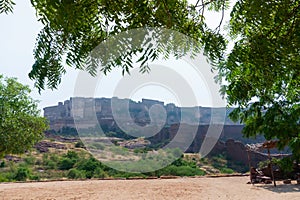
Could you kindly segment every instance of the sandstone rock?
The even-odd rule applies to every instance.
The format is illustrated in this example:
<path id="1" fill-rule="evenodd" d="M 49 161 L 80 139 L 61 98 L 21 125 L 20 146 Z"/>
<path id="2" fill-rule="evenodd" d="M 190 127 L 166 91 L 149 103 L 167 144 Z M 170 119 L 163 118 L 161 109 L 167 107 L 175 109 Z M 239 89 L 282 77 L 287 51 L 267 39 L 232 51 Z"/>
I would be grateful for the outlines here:
<path id="1" fill-rule="evenodd" d="M 66 145 L 64 144 L 57 143 L 46 141 L 42 141 L 38 143 L 34 146 L 39 152 L 44 153 L 49 151 L 49 148 L 62 149 L 67 149 Z"/>

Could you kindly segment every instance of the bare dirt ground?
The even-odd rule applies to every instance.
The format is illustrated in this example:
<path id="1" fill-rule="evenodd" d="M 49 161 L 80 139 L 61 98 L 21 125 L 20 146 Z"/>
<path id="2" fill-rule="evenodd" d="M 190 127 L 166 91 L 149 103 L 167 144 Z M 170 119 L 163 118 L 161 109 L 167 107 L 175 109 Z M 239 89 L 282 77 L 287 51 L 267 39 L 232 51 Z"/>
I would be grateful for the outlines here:
<path id="1" fill-rule="evenodd" d="M 0 184 L 0 200 L 14 199 L 23 200 L 31 199 L 64 200 L 102 199 L 160 199 L 182 199 L 186 200 L 195 199 L 209 199 L 214 200 L 219 199 L 250 200 L 258 199 L 262 200 L 266 199 L 277 200 L 296 200 L 300 200 L 300 185 L 296 185 L 294 181 L 289 185 L 283 185 L 282 182 L 278 182 L 278 186 L 259 184 L 254 185 L 246 184 L 250 177 L 232 177 L 212 178 L 205 177 L 201 178 L 190 178 L 168 179 L 140 180 L 99 180 L 77 181 L 36 182 L 34 183 L 8 183 Z"/>

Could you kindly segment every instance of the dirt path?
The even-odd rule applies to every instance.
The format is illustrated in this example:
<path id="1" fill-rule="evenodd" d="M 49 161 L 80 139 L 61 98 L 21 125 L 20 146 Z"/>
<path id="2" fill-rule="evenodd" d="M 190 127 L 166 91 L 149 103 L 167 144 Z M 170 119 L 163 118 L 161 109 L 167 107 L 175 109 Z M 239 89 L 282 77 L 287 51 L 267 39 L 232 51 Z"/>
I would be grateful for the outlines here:
<path id="1" fill-rule="evenodd" d="M 294 200 L 300 200 L 300 185 L 296 185 L 294 181 L 292 185 L 285 185 L 279 184 L 276 188 L 271 185 L 251 185 L 247 184 L 249 177 L 226 177 L 224 178 L 191 178 L 169 179 L 139 180 L 100 180 L 78 181 L 38 182 L 40 183 L 10 183 L 0 184 L 0 200 L 14 199 L 23 200 L 32 199 L 63 200 L 67 199 L 71 200 L 96 199 L 154 199 L 181 199 L 188 200 L 193 199 L 197 200 L 202 199 L 209 199 L 213 200 L 220 199 L 249 200 L 258 199 L 285 200 L 283 199 Z"/>

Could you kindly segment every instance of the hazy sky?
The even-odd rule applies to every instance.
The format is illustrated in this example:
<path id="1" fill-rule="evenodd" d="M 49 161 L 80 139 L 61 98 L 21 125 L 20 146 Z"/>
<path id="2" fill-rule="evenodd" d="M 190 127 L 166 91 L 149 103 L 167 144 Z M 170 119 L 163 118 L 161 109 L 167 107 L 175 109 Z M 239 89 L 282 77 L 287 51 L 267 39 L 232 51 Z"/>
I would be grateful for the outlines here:
<path id="1" fill-rule="evenodd" d="M 0 23 L 1 27 L 0 36 L 0 73 L 1 73 L 8 77 L 16 77 L 22 83 L 30 86 L 33 90 L 32 97 L 40 101 L 39 107 L 42 108 L 46 106 L 55 104 L 72 96 L 73 90 L 70 89 L 74 83 L 74 79 L 72 78 L 76 74 L 74 70 L 69 70 L 61 84 L 58 90 L 49 90 L 43 91 L 40 95 L 33 86 L 35 82 L 29 79 L 28 75 L 34 62 L 33 55 L 33 51 L 37 35 L 42 27 L 42 26 L 37 20 L 34 8 L 33 9 L 29 0 L 23 0 L 21 1 L 16 1 L 16 5 L 13 14 L 6 15 L 1 13 L 0 18 Z"/>
<path id="2" fill-rule="evenodd" d="M 74 88 L 78 72 L 70 68 L 68 68 L 67 72 L 57 90 L 46 90 L 39 94 L 33 86 L 34 82 L 29 79 L 28 75 L 34 62 L 33 55 L 33 51 L 37 35 L 42 26 L 37 20 L 34 9 L 32 8 L 29 0 L 23 0 L 21 1 L 16 1 L 16 5 L 14 9 L 14 13 L 9 15 L 3 14 L 0 15 L 0 23 L 1 27 L 0 36 L 0 73 L 7 77 L 14 77 L 18 78 L 18 81 L 31 87 L 33 91 L 31 95 L 35 99 L 40 100 L 39 107 L 42 108 L 48 106 L 57 104 L 57 102 L 66 100 L 73 96 Z M 150 98 L 161 100 L 167 102 L 172 102 L 177 103 L 176 96 L 157 85 L 152 87 L 144 87 L 144 91 L 142 90 L 135 91 L 136 93 L 132 94 L 133 99 Z M 117 84 L 118 80 L 122 78 L 119 72 L 114 72 L 113 74 L 102 80 L 98 86 L 98 90 L 97 97 L 103 96 L 108 97 L 112 95 L 111 87 Z M 217 26 L 220 20 L 220 15 L 211 13 L 208 19 L 211 26 Z M 200 104 L 208 106 L 209 102 L 205 100 L 206 92 L 199 92 L 199 97 L 203 98 L 201 99 Z M 181 65 L 185 63 L 182 61 L 175 62 L 170 65 Z M 201 80 L 197 87 L 203 87 Z M 228 20 L 228 14 L 226 12 L 225 21 Z M 186 79 L 193 79 L 191 73 L 190 72 L 191 77 Z M 189 76 L 187 72 L 187 77 Z"/>

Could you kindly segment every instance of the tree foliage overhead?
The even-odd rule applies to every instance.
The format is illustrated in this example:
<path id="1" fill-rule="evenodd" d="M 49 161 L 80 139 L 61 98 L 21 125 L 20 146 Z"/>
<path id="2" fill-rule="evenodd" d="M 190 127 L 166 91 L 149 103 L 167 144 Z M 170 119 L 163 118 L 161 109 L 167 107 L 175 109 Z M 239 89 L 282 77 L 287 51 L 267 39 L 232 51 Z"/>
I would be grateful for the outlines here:
<path id="1" fill-rule="evenodd" d="M 43 137 L 43 132 L 48 128 L 47 123 L 45 118 L 41 117 L 38 109 L 37 108 L 37 103 L 29 95 L 30 91 L 29 87 L 23 85 L 18 82 L 13 78 L 4 78 L 0 74 L 0 158 L 5 155 L 10 153 L 14 154 L 23 153 L 30 148 Z"/>
<path id="2" fill-rule="evenodd" d="M 84 63 L 90 52 L 98 45 L 110 37 L 129 30 L 146 27 L 158 27 L 172 29 L 188 36 L 205 45 L 206 52 L 213 58 L 220 57 L 221 53 L 225 48 L 225 41 L 217 31 L 209 29 L 204 22 L 203 12 L 206 4 L 213 9 L 218 9 L 225 8 L 228 1 L 217 1 L 209 4 L 205 1 L 194 5 L 190 4 L 185 0 L 140 1 L 132 0 L 83 0 L 79 1 L 69 0 L 33 0 L 31 1 L 37 12 L 38 19 L 44 24 L 44 28 L 38 35 L 36 47 L 34 51 L 35 63 L 29 75 L 32 79 L 36 80 L 36 86 L 40 89 L 44 89 L 44 87 L 55 88 L 60 81 L 62 76 L 65 72 L 64 61 L 70 66 L 79 69 L 84 69 L 93 74 L 95 69 L 85 68 Z M 145 41 L 140 41 L 141 48 L 137 48 L 122 55 L 116 57 L 112 56 L 101 60 L 104 67 L 102 70 L 105 73 L 110 71 L 112 67 L 121 67 L 123 71 L 128 72 L 132 65 L 132 56 L 140 53 L 141 72 L 147 71 L 145 63 L 148 60 L 157 58 L 158 54 L 168 54 L 168 47 L 159 52 L 148 44 L 144 44 Z M 157 35 L 155 37 L 159 38 L 161 36 Z"/>
<path id="3" fill-rule="evenodd" d="M 300 43 L 300 1 L 290 0 L 282 0 L 274 1 L 258 0 L 254 1 L 246 0 L 236 2 L 231 13 L 230 27 L 230 35 L 236 38 L 234 47 L 230 54 L 226 57 L 224 62 L 220 66 L 220 77 L 224 78 L 228 81 L 228 85 L 224 86 L 229 104 L 239 106 L 231 115 L 232 118 L 247 124 L 243 131 L 249 137 L 259 134 L 263 134 L 268 139 L 275 139 L 279 140 L 279 148 L 287 145 L 291 146 L 296 154 L 300 154 Z"/>
<path id="4" fill-rule="evenodd" d="M 91 50 L 110 37 L 131 29 L 146 27 L 162 27 L 174 30 L 184 34 L 196 40 L 209 58 L 219 71 L 219 82 L 225 85 L 221 91 L 226 97 L 230 106 L 237 106 L 231 117 L 246 124 L 244 132 L 247 137 L 263 134 L 267 139 L 279 139 L 279 146 L 289 145 L 295 153 L 300 155 L 300 90 L 300 0 L 237 0 L 231 12 L 231 19 L 227 29 L 227 35 L 220 35 L 220 25 L 214 30 L 209 29 L 205 23 L 204 18 L 206 9 L 213 10 L 223 13 L 228 6 L 230 0 L 199 0 L 195 1 L 179 0 L 153 0 L 147 1 L 125 0 L 31 0 L 32 4 L 36 9 L 38 18 L 45 26 L 38 36 L 36 47 L 34 51 L 35 60 L 30 77 L 36 81 L 36 85 L 40 90 L 46 87 L 55 88 L 60 81 L 62 75 L 65 71 L 62 58 L 66 58 L 67 65 L 79 69 L 84 69 L 83 63 Z M 102 59 L 101 61 L 107 61 L 102 69 L 104 73 L 109 72 L 112 67 L 120 67 L 126 72 L 132 66 L 131 56 L 138 52 L 143 55 L 140 60 L 142 73 L 148 70 L 145 61 L 157 58 L 157 54 L 168 55 L 168 47 L 157 52 L 149 50 L 149 46 L 145 45 L 138 49 L 116 57 Z M 9 12 L 13 4 L 11 0 L 2 0 L 0 4 L 0 12 Z M 224 54 L 227 36 L 236 43 L 229 54 Z M 86 69 L 93 75 L 94 69 Z M 222 17 L 219 24 L 222 24 Z M 225 79 L 226 83 L 221 82 Z"/>
<path id="5" fill-rule="evenodd" d="M 14 1 L 10 0 L 0 0 L 0 13 L 5 13 L 7 14 L 12 12 L 13 10 L 13 6 L 15 5 Z"/>

